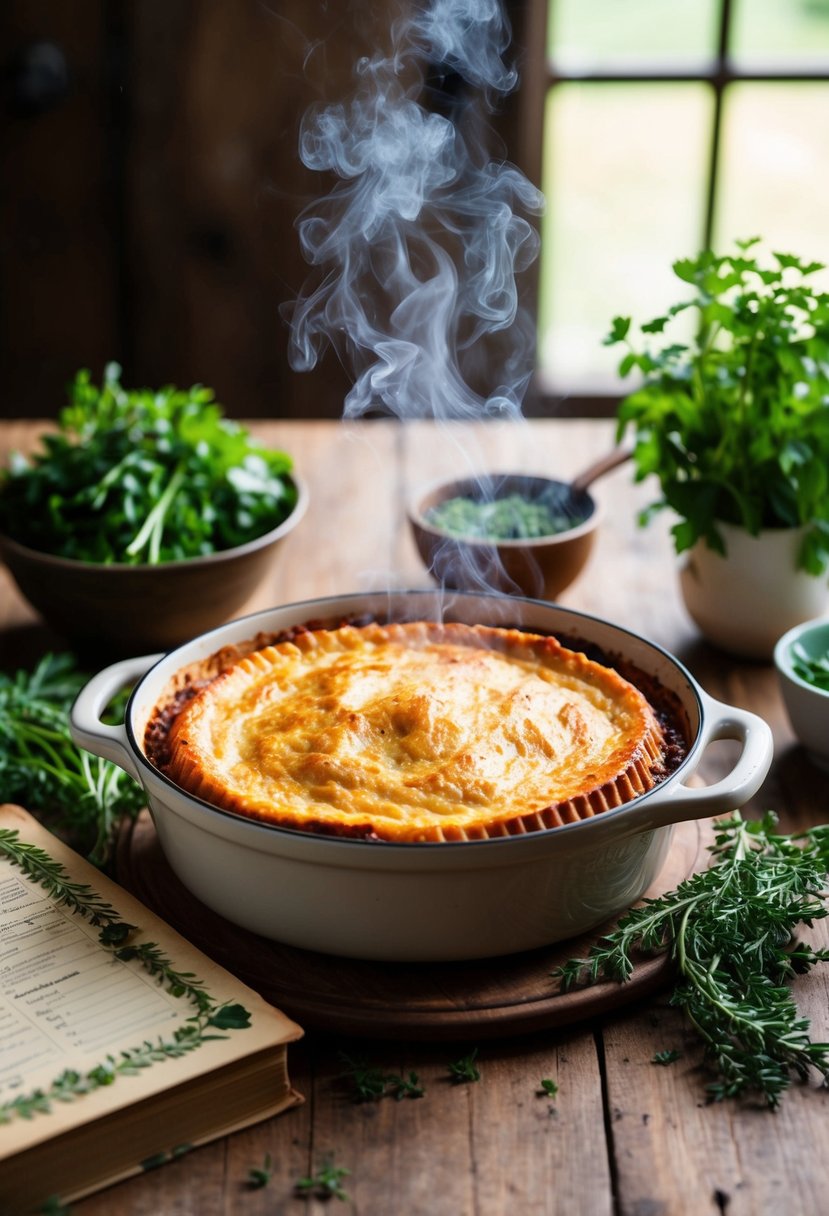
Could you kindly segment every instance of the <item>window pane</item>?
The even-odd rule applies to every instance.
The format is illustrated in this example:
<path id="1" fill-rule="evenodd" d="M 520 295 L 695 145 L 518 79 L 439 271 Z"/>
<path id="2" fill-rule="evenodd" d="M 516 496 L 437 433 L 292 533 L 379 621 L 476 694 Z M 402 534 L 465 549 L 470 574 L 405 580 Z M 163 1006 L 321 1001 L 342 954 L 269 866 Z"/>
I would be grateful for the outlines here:
<path id="1" fill-rule="evenodd" d="M 829 84 L 786 83 L 764 84 L 733 84 L 725 94 L 720 193 L 715 226 L 716 245 L 729 248 L 734 239 L 760 235 L 768 247 L 829 263 L 829 227 L 826 220 L 829 195 Z M 829 289 L 825 271 L 821 287 Z"/>
<path id="2" fill-rule="evenodd" d="M 787 68 L 808 68 L 829 71 L 829 2 L 825 0 L 735 0 L 731 46 L 731 54 L 737 66 L 744 69 L 766 65 Z"/>
<path id="3" fill-rule="evenodd" d="M 719 0 L 550 0 L 549 19 L 549 53 L 561 68 L 572 71 L 628 66 L 634 64 L 664 67 L 698 65 L 710 61 L 716 51 Z"/>
<path id="4" fill-rule="evenodd" d="M 615 372 L 621 348 L 601 345 L 614 315 L 629 314 L 646 321 L 675 300 L 679 285 L 670 268 L 675 259 L 696 253 L 702 242 L 713 94 L 706 84 L 561 84 L 550 92 L 546 113 L 544 184 L 548 208 L 543 224 L 541 272 L 539 357 L 543 381 L 555 392 L 611 391 L 618 386 Z"/>

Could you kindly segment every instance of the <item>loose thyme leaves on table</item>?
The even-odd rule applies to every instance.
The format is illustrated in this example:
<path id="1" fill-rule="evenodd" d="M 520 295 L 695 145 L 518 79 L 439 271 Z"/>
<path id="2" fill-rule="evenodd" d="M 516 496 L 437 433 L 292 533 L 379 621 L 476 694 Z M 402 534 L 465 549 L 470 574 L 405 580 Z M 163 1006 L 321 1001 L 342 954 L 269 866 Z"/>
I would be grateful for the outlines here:
<path id="1" fill-rule="evenodd" d="M 266 1153 L 262 1166 L 258 1167 L 250 1167 L 247 1180 L 247 1185 L 249 1189 L 261 1189 L 267 1186 L 271 1179 L 273 1171 L 271 1153 Z"/>
<path id="2" fill-rule="evenodd" d="M 448 1070 L 453 1084 L 481 1081 L 481 1074 L 476 1062 L 479 1049 L 475 1048 L 466 1056 L 448 1065 Z"/>
<path id="3" fill-rule="evenodd" d="M 389 1087 L 389 1091 L 396 1100 L 400 1101 L 407 1098 L 414 1099 L 423 1097 L 426 1089 L 421 1085 L 417 1073 L 411 1070 L 405 1075 L 392 1075 L 387 1078 L 387 1083 Z"/>
<path id="4" fill-rule="evenodd" d="M 315 1196 L 324 1199 L 335 1197 L 343 1201 L 347 1201 L 349 1197 L 347 1192 L 342 1188 L 342 1179 L 350 1175 L 348 1168 L 336 1166 L 332 1160 L 328 1160 L 313 1173 L 306 1177 L 297 1180 L 294 1185 L 297 1195 L 308 1198 Z"/>
<path id="5" fill-rule="evenodd" d="M 829 862 L 829 825 L 821 825 L 801 834 L 777 834 L 777 817 L 770 811 L 761 820 L 746 822 L 738 812 L 720 823 L 712 850 L 713 864 L 660 898 L 647 900 L 621 918 L 616 929 L 599 941 L 585 958 L 571 960 L 556 970 L 564 990 L 580 982 L 592 983 L 602 979 L 624 982 L 633 974 L 633 952 L 668 952 L 680 974 L 670 1002 L 683 1009 L 703 1043 L 707 1060 L 718 1076 L 706 1089 L 713 1101 L 757 1092 L 774 1109 L 793 1078 L 806 1079 L 813 1068 L 829 1080 L 829 1044 L 811 1041 L 808 1019 L 799 1016 L 788 981 L 829 957 L 829 950 L 816 950 L 797 939 L 795 929 L 828 916 L 823 894 Z"/>
<path id="6" fill-rule="evenodd" d="M 537 1092 L 539 1096 L 545 1096 L 551 1098 L 557 1097 L 559 1086 L 555 1080 L 548 1078 L 543 1078 L 540 1082 L 540 1087 Z"/>
<path id="7" fill-rule="evenodd" d="M 378 1067 L 371 1065 L 361 1058 L 354 1058 L 345 1053 L 340 1053 L 340 1059 L 347 1066 L 340 1076 L 348 1081 L 354 1102 L 378 1101 L 388 1095 L 399 1101 L 408 1098 L 414 1099 L 424 1097 L 425 1091 L 416 1072 L 410 1070 L 405 1074 L 386 1074 Z"/>

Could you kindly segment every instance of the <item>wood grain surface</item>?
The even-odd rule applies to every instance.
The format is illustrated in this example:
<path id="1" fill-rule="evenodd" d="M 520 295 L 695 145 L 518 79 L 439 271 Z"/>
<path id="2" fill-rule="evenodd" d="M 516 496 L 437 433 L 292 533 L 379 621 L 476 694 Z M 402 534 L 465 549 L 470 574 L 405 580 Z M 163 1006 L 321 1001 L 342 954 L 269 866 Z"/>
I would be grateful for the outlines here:
<path id="1" fill-rule="evenodd" d="M 791 1087 L 776 1114 L 749 1103 L 707 1104 L 704 1089 L 709 1076 L 697 1041 L 663 988 L 632 1005 L 569 1025 L 489 1039 L 472 1027 L 467 1039 L 445 1042 L 310 1030 L 290 1055 L 293 1080 L 307 1100 L 302 1107 L 73 1206 L 73 1216 L 252 1216 L 332 1213 L 332 1203 L 296 1197 L 293 1183 L 329 1157 L 351 1172 L 344 1182 L 350 1201 L 333 1207 L 365 1216 L 772 1216 L 826 1216 L 829 1175 L 825 1148 L 829 1131 L 829 1095 L 813 1080 Z M 429 586 L 408 532 L 404 506 L 410 489 L 447 471 L 460 475 L 474 461 L 497 468 L 573 476 L 614 443 L 609 423 L 553 419 L 507 428 L 492 423 L 463 436 L 425 424 L 405 428 L 386 423 L 257 423 L 262 436 L 291 450 L 311 487 L 310 513 L 290 539 L 278 568 L 248 605 L 251 610 L 318 595 L 390 586 Z M 762 714 L 774 729 L 775 759 L 767 779 L 745 814 L 776 808 L 786 830 L 829 820 L 829 777 L 812 766 L 791 735 L 772 667 L 725 656 L 699 639 L 680 601 L 667 520 L 637 529 L 636 512 L 648 501 L 650 486 L 633 486 L 628 469 L 619 469 L 594 488 L 606 512 L 591 562 L 560 602 L 637 630 L 678 656 L 711 695 Z M 45 632 L 0 569 L 0 659 L 7 670 L 61 641 Z M 390 1073 L 414 1070 L 426 1091 L 423 1099 L 354 1104 L 345 1085 L 343 1051 Z M 817 1039 L 829 1040 L 829 988 L 823 971 L 796 980 L 796 998 Z M 733 744 L 713 744 L 700 769 L 703 780 L 716 780 L 734 764 Z M 477 1047 L 481 1081 L 452 1086 L 448 1065 Z M 7 424 L 0 429 L 3 448 L 32 443 L 36 428 Z M 263 1190 L 247 1189 L 247 1172 L 269 1153 L 273 1175 Z M 668 1068 L 652 1064 L 654 1053 L 677 1048 L 683 1056 Z M 539 1094 L 541 1078 L 554 1078 L 560 1088 L 554 1102 Z M 354 1006 L 357 981 L 343 975 L 342 1002 Z M 819 943 L 829 944 L 823 921 L 812 932 Z"/>

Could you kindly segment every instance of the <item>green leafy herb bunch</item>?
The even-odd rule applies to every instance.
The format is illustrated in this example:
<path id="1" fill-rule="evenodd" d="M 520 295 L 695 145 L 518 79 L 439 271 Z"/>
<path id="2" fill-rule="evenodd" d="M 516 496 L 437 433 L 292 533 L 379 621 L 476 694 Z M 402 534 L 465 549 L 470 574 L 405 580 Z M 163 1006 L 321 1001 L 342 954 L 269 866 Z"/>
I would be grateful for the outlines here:
<path id="1" fill-rule="evenodd" d="M 92 755 L 74 744 L 69 731 L 69 709 L 89 677 L 77 667 L 70 654 L 46 654 L 31 673 L 22 669 L 11 675 L 0 671 L 0 801 L 24 804 L 99 866 L 108 862 L 115 834 L 122 816 L 135 816 L 146 801 L 140 786 L 114 763 Z M 111 718 L 122 721 L 126 696 L 120 696 L 110 710 Z"/>
<path id="2" fill-rule="evenodd" d="M 93 385 L 88 371 L 79 371 L 71 387 L 69 404 L 60 412 L 57 431 L 42 435 L 42 450 L 29 459 L 17 454 L 0 479 L 0 531 L 31 548 L 68 558 L 98 563 L 153 564 L 205 555 L 246 543 L 278 526 L 293 511 L 297 490 L 289 475 L 292 460 L 284 453 L 267 448 L 255 441 L 241 425 L 225 418 L 209 387 L 127 390 L 121 386 L 121 368 L 113 362 L 106 367 L 102 386 Z"/>
<path id="3" fill-rule="evenodd" d="M 642 325 L 638 341 L 631 336 L 631 318 L 615 317 L 606 345 L 623 343 L 628 349 L 618 368 L 623 377 L 638 369 L 643 383 L 620 404 L 618 437 L 633 431 L 636 480 L 656 475 L 662 495 L 642 513 L 645 524 L 655 512 L 669 507 L 679 518 L 672 530 L 678 553 L 702 539 L 717 553 L 726 551 L 720 524 L 732 524 L 756 536 L 761 529 L 804 526 L 808 529 L 800 557 L 802 568 L 820 574 L 829 562 L 829 294 L 815 289 L 810 280 L 824 266 L 777 252 L 766 266 L 753 254 L 759 237 L 737 243 L 737 253 L 719 256 L 709 250 L 675 263 L 672 270 L 691 293 L 660 316 Z M 691 319 L 691 338 L 675 335 Z"/>

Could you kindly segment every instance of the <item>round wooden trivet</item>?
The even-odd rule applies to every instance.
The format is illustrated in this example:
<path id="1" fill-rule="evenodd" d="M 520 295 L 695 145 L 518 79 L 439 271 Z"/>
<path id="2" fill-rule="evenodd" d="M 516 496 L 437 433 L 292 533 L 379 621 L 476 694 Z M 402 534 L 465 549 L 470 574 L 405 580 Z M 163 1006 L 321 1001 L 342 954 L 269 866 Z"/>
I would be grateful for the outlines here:
<path id="1" fill-rule="evenodd" d="M 670 964 L 664 955 L 637 963 L 631 980 L 622 985 L 608 982 L 561 993 L 550 973 L 569 958 L 583 956 L 612 923 L 561 944 L 510 956 L 465 962 L 400 964 L 346 959 L 281 945 L 233 925 L 198 901 L 177 879 L 164 857 L 148 812 L 143 812 L 135 823 L 125 826 L 118 841 L 117 874 L 120 883 L 200 949 L 306 1028 L 376 1038 L 436 1040 L 497 1037 L 563 1026 L 609 1012 L 652 993 L 670 980 Z M 708 863 L 707 845 L 714 839 L 709 820 L 677 825 L 668 859 L 648 896 L 659 896 Z"/>

